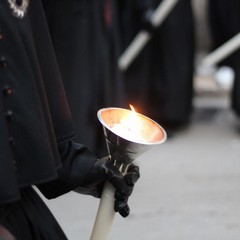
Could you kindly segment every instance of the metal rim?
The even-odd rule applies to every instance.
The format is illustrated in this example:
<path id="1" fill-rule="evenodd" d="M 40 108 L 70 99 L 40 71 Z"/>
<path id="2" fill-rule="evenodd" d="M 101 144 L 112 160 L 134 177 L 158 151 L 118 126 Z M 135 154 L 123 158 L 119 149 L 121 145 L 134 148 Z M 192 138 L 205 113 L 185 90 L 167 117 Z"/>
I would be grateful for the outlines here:
<path id="1" fill-rule="evenodd" d="M 163 135 L 162 139 L 158 141 L 154 142 L 150 142 L 134 141 L 135 142 L 139 144 L 148 145 L 158 145 L 164 143 L 167 139 L 167 134 L 163 127 L 155 121 L 148 117 L 140 113 L 136 112 L 136 114 L 155 124 L 157 126 L 158 126 L 161 131 L 162 131 Z M 104 122 L 101 116 L 102 112 L 112 110 L 116 110 L 128 112 L 132 112 L 131 110 L 122 108 L 114 107 L 110 107 L 108 108 L 103 108 L 98 110 L 97 115 L 98 118 L 101 124 L 110 131 L 114 133 L 110 127 Z M 128 139 L 121 136 L 118 136 L 129 141 L 134 142 L 130 139 Z"/>

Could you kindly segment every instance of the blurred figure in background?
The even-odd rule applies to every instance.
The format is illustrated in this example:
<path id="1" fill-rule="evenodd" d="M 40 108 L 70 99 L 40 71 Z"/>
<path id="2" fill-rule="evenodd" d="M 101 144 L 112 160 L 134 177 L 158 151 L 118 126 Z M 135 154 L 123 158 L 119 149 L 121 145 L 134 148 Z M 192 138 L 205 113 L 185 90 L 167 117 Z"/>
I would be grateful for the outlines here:
<path id="1" fill-rule="evenodd" d="M 194 58 L 194 22 L 191 3 L 191 0 L 183 0 L 179 1 L 161 26 L 157 29 L 152 28 L 149 22 L 150 13 L 162 2 L 158 0 L 128 0 L 121 1 L 120 16 L 121 21 L 122 45 L 123 50 L 128 46 L 136 34 L 142 29 L 146 29 L 152 33 L 153 37 L 134 62 L 124 74 L 126 87 L 127 99 L 141 112 L 151 117 L 162 124 L 168 130 L 173 130 L 188 123 L 192 108 L 193 84 Z"/>
<path id="2" fill-rule="evenodd" d="M 117 60 L 120 50 L 119 44 L 118 21 L 116 12 L 117 6 L 115 0 L 101 0 L 97 1 L 91 0 L 43 0 L 45 10 L 56 54 L 70 106 L 74 123 L 77 133 L 77 140 L 87 145 L 92 149 L 96 149 L 97 153 L 102 155 L 106 153 L 106 148 L 102 128 L 97 119 L 96 113 L 100 108 L 114 106 L 119 107 L 123 107 L 123 103 L 124 97 L 122 76 L 117 66 Z"/>
<path id="3" fill-rule="evenodd" d="M 232 1 L 224 0 L 219 1 L 217 0 L 211 0 L 208 4 L 209 20 L 212 38 L 212 48 L 213 50 L 217 48 L 223 44 L 238 33 L 240 32 L 240 1 L 236 0 L 230 0 Z M 225 65 L 230 67 L 234 70 L 235 74 L 235 78 L 233 87 L 232 92 L 232 97 L 231 101 L 233 110 L 234 110 L 238 117 L 240 117 L 240 50 L 238 50 L 225 59 L 219 63 L 219 66 Z"/>

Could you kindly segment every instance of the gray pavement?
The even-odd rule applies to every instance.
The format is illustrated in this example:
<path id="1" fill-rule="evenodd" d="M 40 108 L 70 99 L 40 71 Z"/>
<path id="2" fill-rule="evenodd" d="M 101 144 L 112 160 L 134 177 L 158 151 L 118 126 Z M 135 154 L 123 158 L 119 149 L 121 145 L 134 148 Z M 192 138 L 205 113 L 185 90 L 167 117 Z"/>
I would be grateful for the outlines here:
<path id="1" fill-rule="evenodd" d="M 131 209 L 131 214 L 128 218 L 124 219 L 117 215 L 113 224 L 110 239 L 119 240 L 203 240 L 240 240 L 240 140 L 239 121 L 231 111 L 229 107 L 229 98 L 227 94 L 205 94 L 207 95 L 196 96 L 194 102 L 195 108 L 190 125 L 186 128 L 176 133 L 174 137 L 169 139 L 163 144 L 141 156 L 136 162 L 141 168 L 141 177 L 129 202 Z M 46 202 L 60 223 L 70 240 L 89 239 L 97 210 L 99 200 L 92 197 L 71 193 L 57 199 Z"/>

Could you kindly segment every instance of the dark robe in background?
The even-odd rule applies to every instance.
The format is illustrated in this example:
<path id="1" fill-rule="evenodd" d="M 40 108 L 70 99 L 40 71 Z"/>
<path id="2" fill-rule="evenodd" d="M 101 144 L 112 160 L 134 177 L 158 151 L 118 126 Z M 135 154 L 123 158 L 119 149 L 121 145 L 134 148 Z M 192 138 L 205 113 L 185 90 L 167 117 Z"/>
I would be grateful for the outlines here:
<path id="1" fill-rule="evenodd" d="M 162 25 L 157 29 L 153 30 L 146 25 L 146 17 L 148 13 L 156 8 L 161 1 L 157 0 L 144 0 L 140 1 L 134 0 L 127 0 L 122 2 L 120 10 L 122 39 L 122 49 L 125 49 L 139 31 L 144 28 L 152 31 L 153 37 L 134 62 L 124 74 L 128 101 L 132 103 L 138 111 L 143 113 L 154 119 L 160 123 L 165 127 L 169 127 L 179 125 L 186 124 L 189 120 L 192 109 L 193 81 L 194 53 L 194 29 L 191 0 L 183 0 L 179 1 Z"/>
<path id="2" fill-rule="evenodd" d="M 123 83 L 121 74 L 117 66 L 117 60 L 120 51 L 119 42 L 117 16 L 116 12 L 117 6 L 115 0 L 101 0 L 97 1 L 91 0 L 43 0 L 53 43 L 62 75 L 77 134 L 77 140 L 96 150 L 98 155 L 102 155 L 107 154 L 105 141 L 103 134 L 102 127 L 98 121 L 97 116 L 97 112 L 100 108 L 107 107 L 120 107 L 124 106 L 123 87 Z"/>
<path id="3" fill-rule="evenodd" d="M 208 2 L 209 8 L 209 20 L 212 37 L 212 50 L 217 48 L 233 37 L 240 32 L 240 0 L 222 0 L 220 1 L 216 0 L 212 0 Z M 231 101 L 232 103 L 232 107 L 236 114 L 240 117 L 240 50 L 237 50 L 232 54 L 221 62 L 220 61 L 219 66 L 224 65 L 232 67 L 235 73 L 235 78 L 233 87 L 232 92 L 232 97 Z"/>

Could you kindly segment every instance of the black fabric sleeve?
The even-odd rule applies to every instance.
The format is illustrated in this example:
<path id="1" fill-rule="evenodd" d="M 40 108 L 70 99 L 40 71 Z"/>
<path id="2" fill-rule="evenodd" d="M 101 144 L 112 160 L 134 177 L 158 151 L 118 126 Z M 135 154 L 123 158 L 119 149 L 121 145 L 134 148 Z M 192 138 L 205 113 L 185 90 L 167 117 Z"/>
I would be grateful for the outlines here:
<path id="1" fill-rule="evenodd" d="M 62 158 L 62 165 L 58 172 L 58 178 L 52 181 L 42 184 L 37 185 L 38 188 L 46 198 L 50 199 L 55 198 L 77 188 L 84 180 L 92 166 L 96 162 L 97 158 L 87 147 L 76 142 L 70 141 L 59 146 L 60 154 Z"/>

